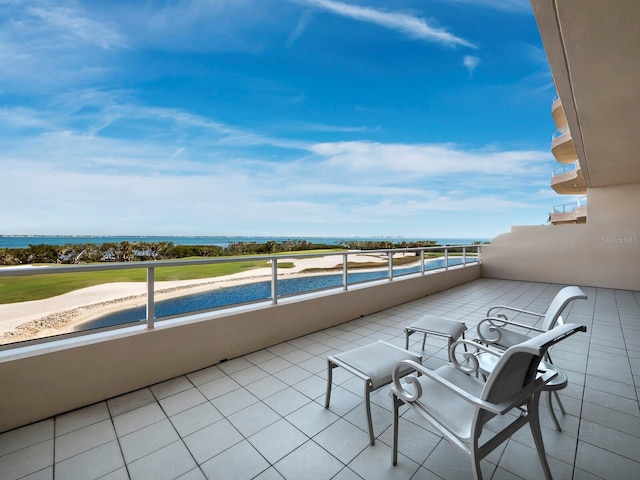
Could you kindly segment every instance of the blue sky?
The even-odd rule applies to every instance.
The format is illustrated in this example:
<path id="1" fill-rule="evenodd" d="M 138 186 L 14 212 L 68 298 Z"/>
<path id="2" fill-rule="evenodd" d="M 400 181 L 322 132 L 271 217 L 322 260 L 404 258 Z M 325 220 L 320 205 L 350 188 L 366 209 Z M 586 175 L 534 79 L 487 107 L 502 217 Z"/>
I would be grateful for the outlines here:
<path id="1" fill-rule="evenodd" d="M 553 82 L 528 0 L 296 0 L 74 1 L 0 1 L 0 234 L 86 234 L 472 237 L 492 237 L 517 225 L 546 223 L 551 206 L 573 200 L 550 190 L 550 175 L 556 164 L 550 152 Z"/>

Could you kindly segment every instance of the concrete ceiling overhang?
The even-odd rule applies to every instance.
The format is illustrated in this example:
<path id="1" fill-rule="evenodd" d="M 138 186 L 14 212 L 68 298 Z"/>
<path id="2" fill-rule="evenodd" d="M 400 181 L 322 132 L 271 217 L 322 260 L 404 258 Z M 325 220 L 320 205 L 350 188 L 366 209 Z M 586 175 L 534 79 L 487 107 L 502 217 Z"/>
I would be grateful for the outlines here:
<path id="1" fill-rule="evenodd" d="M 560 98 L 564 107 L 587 187 L 596 187 L 640 182 L 640 0 L 531 0 L 538 26 Z"/>

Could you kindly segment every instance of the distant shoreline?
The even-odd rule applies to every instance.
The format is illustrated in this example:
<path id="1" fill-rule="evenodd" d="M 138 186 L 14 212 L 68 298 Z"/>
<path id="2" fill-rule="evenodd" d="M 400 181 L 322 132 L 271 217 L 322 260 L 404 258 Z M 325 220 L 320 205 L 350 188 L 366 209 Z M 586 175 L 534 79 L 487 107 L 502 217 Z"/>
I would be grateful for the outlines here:
<path id="1" fill-rule="evenodd" d="M 97 244 L 102 243 L 119 243 L 123 241 L 160 242 L 172 242 L 177 245 L 211 245 L 225 247 L 234 242 L 250 242 L 265 243 L 271 241 L 304 240 L 315 243 L 322 243 L 338 245 L 342 242 L 357 241 L 382 241 L 401 242 L 434 241 L 441 245 L 471 244 L 475 242 L 488 242 L 492 238 L 480 237 L 461 238 L 453 237 L 390 237 L 384 236 L 374 237 L 351 237 L 329 236 L 325 237 L 303 236 L 175 236 L 143 235 L 0 235 L 0 248 L 26 248 L 31 244 L 42 244 L 57 245 L 91 243 Z"/>

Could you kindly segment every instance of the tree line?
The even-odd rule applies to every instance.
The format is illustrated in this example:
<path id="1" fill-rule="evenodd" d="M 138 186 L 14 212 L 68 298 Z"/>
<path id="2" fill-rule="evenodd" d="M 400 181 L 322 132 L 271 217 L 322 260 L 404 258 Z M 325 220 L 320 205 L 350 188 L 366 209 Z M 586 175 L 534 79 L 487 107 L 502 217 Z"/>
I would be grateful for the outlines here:
<path id="1" fill-rule="evenodd" d="M 331 245 L 314 243 L 304 240 L 283 240 L 285 241 L 251 242 L 231 242 L 225 247 L 213 245 L 177 245 L 172 242 L 116 242 L 55 245 L 44 244 L 30 245 L 25 248 L 0 248 L 0 265 L 21 265 L 42 263 L 51 264 L 73 264 L 107 262 L 126 262 L 177 259 L 191 257 L 209 257 L 251 255 L 266 255 L 287 252 L 323 249 L 334 249 L 339 248 L 359 250 L 371 250 L 397 248 L 410 248 L 438 246 L 435 241 L 403 242 L 379 241 L 345 241 L 338 245 Z"/>
<path id="2" fill-rule="evenodd" d="M 285 241 L 271 241 L 263 243 L 251 242 L 230 242 L 227 247 L 212 245 L 177 245 L 172 242 L 134 242 L 124 241 L 117 243 L 113 242 L 57 245 L 43 244 L 30 245 L 25 248 L 0 248 L 0 265 L 21 265 L 42 263 L 53 264 L 75 264 L 105 262 L 126 262 L 177 259 L 191 257 L 209 257 L 251 255 L 264 255 L 282 252 L 299 251 L 323 248 L 336 248 L 336 245 L 321 245 L 302 240 L 287 240 Z"/>

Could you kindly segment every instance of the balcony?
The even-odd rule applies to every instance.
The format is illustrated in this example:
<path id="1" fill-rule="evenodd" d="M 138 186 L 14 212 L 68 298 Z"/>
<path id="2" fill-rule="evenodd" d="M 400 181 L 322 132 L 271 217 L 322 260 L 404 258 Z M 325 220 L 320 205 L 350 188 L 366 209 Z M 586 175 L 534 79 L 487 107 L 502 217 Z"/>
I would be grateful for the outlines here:
<path id="1" fill-rule="evenodd" d="M 557 129 L 559 129 L 566 126 L 568 122 L 566 116 L 562 102 L 560 98 L 556 95 L 553 100 L 552 107 L 551 106 L 552 116 Z"/>
<path id="2" fill-rule="evenodd" d="M 552 136 L 551 150 L 557 161 L 564 164 L 573 162 L 577 157 L 577 153 L 570 130 L 568 126 L 565 126 L 558 129 Z"/>
<path id="3" fill-rule="evenodd" d="M 586 186 L 582 170 L 579 161 L 575 160 L 574 162 L 557 167 L 552 173 L 551 186 L 556 193 L 561 194 L 582 194 L 586 192 Z"/>
<path id="4" fill-rule="evenodd" d="M 554 206 L 549 216 L 549 222 L 555 225 L 564 224 L 582 224 L 586 223 L 587 217 L 587 197 L 582 195 L 577 201 L 569 203 Z"/>
<path id="5" fill-rule="evenodd" d="M 347 478 L 386 479 L 439 478 L 455 480 L 469 477 L 469 458 L 404 411 L 401 422 L 399 463 L 395 468 L 390 465 L 391 415 L 389 392 L 384 388 L 372 396 L 376 445 L 369 447 L 361 382 L 340 369 L 334 375 L 334 391 L 330 410 L 323 407 L 326 384 L 326 356 L 380 339 L 404 346 L 404 326 L 426 313 L 462 320 L 472 328 L 493 304 L 509 304 L 536 311 L 545 309 L 561 285 L 489 279 L 479 279 L 344 323 L 267 346 L 250 353 L 89 405 L 0 435 L 0 469 L 3 478 L 151 478 L 155 479 L 272 478 L 298 479 Z M 640 292 L 602 288 L 582 287 L 589 300 L 575 302 L 563 316 L 567 322 L 584 323 L 589 330 L 554 347 L 554 361 L 568 373 L 570 385 L 560 393 L 568 414 L 558 414 L 563 431 L 557 433 L 545 408 L 541 408 L 544 438 L 553 478 L 634 478 L 640 467 L 636 454 L 640 443 L 640 413 L 636 387 L 640 369 L 640 328 Z M 513 478 L 534 479 L 542 477 L 530 433 L 525 427 L 482 462 L 485 479 Z M 435 368 L 446 361 L 445 341 L 428 336 L 424 364 Z M 189 351 L 195 345 L 173 343 L 174 352 Z M 420 337 L 416 337 L 410 348 L 419 349 Z M 133 375 L 135 364 L 120 375 Z"/>

